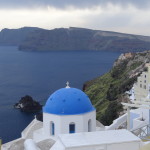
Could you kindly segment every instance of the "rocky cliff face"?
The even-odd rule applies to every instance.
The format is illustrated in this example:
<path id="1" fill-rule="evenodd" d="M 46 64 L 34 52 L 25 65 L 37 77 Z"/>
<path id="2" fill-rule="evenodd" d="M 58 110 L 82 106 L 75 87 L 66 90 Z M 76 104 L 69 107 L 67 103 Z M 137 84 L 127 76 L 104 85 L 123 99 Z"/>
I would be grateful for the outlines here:
<path id="1" fill-rule="evenodd" d="M 104 74 L 104 75 L 92 80 L 85 83 L 83 89 L 89 96 L 97 110 L 97 119 L 103 123 L 104 125 L 108 125 L 112 123 L 113 120 L 117 118 L 122 110 L 121 101 L 126 102 L 129 100 L 125 92 L 131 89 L 137 78 L 141 73 L 141 72 L 146 71 L 146 63 L 150 63 L 150 51 L 145 51 L 143 52 L 122 54 L 115 62 L 113 67 L 108 73 Z"/>
<path id="2" fill-rule="evenodd" d="M 3 29 L 0 33 L 0 45 L 8 45 L 19 46 L 20 51 L 21 50 L 43 51 L 58 50 L 97 50 L 118 51 L 124 51 L 122 52 L 130 51 L 135 52 L 133 51 L 138 51 L 149 50 L 150 48 L 150 37 L 146 36 L 135 35 L 127 34 L 112 32 L 98 30 L 94 30 L 81 28 L 69 27 L 71 28 L 59 28 L 51 30 L 46 30 L 38 28 L 32 27 L 23 27 L 25 28 L 15 29 Z"/>
<path id="3" fill-rule="evenodd" d="M 6 29 L 8 28 L 3 29 L 0 33 L 0 45 L 4 45 L 3 46 L 7 45 L 14 46 L 18 46 L 26 39 L 28 35 L 39 30 L 41 30 L 40 28 L 32 27 L 22 27 L 24 28 L 16 29 Z"/>
<path id="4" fill-rule="evenodd" d="M 96 30 L 85 29 L 81 28 L 76 28 L 70 27 L 72 28 L 61 28 L 50 30 L 38 30 L 38 31 L 31 34 L 20 44 L 19 49 L 22 50 L 42 51 L 55 50 L 98 50 L 117 51 L 138 51 L 149 50 L 150 48 L 150 37 L 135 35 L 112 32 Z"/>

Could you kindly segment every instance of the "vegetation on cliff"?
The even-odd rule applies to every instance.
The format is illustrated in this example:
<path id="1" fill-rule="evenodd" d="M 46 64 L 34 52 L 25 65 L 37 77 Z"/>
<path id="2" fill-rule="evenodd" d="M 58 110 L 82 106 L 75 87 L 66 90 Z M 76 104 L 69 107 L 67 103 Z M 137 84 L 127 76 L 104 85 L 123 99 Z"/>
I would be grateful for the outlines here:
<path id="1" fill-rule="evenodd" d="M 118 58 L 114 64 L 113 68 L 107 73 L 97 78 L 92 80 L 85 83 L 83 89 L 88 95 L 92 101 L 97 110 L 97 120 L 98 120 L 105 125 L 110 125 L 114 119 L 115 119 L 119 116 L 123 109 L 121 103 L 123 101 L 128 101 L 128 99 L 126 96 L 125 92 L 129 90 L 130 90 L 137 78 L 137 76 L 139 76 L 142 71 L 146 70 L 145 67 L 145 63 L 150 62 L 150 51 L 144 51 L 146 52 L 136 53 L 130 53 L 122 55 Z"/>

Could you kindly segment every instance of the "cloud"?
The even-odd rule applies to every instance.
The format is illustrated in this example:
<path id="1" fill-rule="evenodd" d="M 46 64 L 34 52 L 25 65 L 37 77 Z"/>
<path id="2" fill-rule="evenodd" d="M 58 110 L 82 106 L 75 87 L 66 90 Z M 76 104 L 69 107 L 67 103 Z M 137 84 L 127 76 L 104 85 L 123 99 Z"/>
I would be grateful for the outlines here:
<path id="1" fill-rule="evenodd" d="M 77 8 L 79 9 L 70 7 L 66 9 L 60 9 L 53 7 L 48 6 L 46 9 L 32 9 L 34 10 L 28 9 L 18 9 L 0 10 L 0 22 L 4 22 L 0 24 L 0 28 L 17 28 L 25 26 L 37 26 L 43 28 L 50 29 L 64 27 L 68 28 L 69 26 L 88 28 L 102 30 L 116 31 L 119 32 L 129 33 L 150 35 L 149 28 L 150 23 L 149 18 L 150 14 L 150 10 L 140 10 L 132 6 L 130 6 L 126 9 L 122 9 L 119 5 L 114 5 L 110 4 L 106 6 L 108 7 L 95 6 L 94 8 L 83 8 L 85 9 Z"/>
<path id="2" fill-rule="evenodd" d="M 143 0 L 84 0 L 6 0 L 4 1 L 0 0 L 0 29 L 5 28 L 17 28 L 25 26 L 35 26 L 47 29 L 50 29 L 64 27 L 71 27 L 69 26 L 88 28 L 101 30 L 118 31 L 116 32 L 132 33 L 137 34 L 150 35 L 149 29 L 150 23 L 150 9 L 145 9 L 149 7 L 149 1 Z"/>
<path id="3" fill-rule="evenodd" d="M 0 0 L 0 7 L 3 8 L 32 8 L 43 7 L 43 8 L 48 6 L 53 7 L 59 8 L 63 9 L 69 6 L 71 6 L 77 8 L 89 8 L 97 6 L 101 6 L 104 7 L 108 5 L 109 4 L 118 5 L 124 7 L 129 7 L 127 6 L 132 5 L 137 8 L 142 9 L 149 8 L 150 6 L 150 1 L 148 0 Z"/>
<path id="4" fill-rule="evenodd" d="M 108 5 L 108 4 L 117 5 L 124 7 L 128 7 L 129 5 L 133 5 L 134 7 L 141 8 L 146 8 L 150 7 L 150 1 L 148 0 L 52 0 L 50 1 L 46 0 L 45 3 L 46 4 L 48 4 L 52 6 L 57 7 L 63 8 L 64 7 L 71 6 L 79 8 L 85 8 L 89 7 L 87 8 L 98 6 L 104 7 Z"/>

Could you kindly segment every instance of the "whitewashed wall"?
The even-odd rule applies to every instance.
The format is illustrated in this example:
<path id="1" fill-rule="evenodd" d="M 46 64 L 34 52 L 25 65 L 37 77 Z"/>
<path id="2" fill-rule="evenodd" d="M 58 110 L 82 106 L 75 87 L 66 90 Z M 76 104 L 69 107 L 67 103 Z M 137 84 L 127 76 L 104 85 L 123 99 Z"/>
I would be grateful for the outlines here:
<path id="1" fill-rule="evenodd" d="M 55 126 L 55 136 L 59 135 L 60 134 L 65 134 L 69 133 L 69 124 L 71 123 L 75 123 L 75 131 L 76 133 L 81 132 L 88 132 L 88 122 L 90 118 L 91 120 L 91 131 L 96 131 L 96 114 L 95 110 L 91 112 L 78 115 L 57 115 L 45 113 L 43 113 L 43 125 L 44 131 L 47 136 L 50 136 L 50 123 L 51 121 L 54 122 Z"/>
<path id="2" fill-rule="evenodd" d="M 106 144 L 92 145 L 88 146 L 84 145 L 86 146 L 72 147 L 65 148 L 61 142 L 59 142 L 57 146 L 55 145 L 50 149 L 53 150 L 58 150 L 57 148 L 59 147 L 59 150 L 138 150 L 140 149 L 142 145 L 141 144 L 139 141 L 130 141 L 132 142 L 122 143 Z"/>
<path id="3" fill-rule="evenodd" d="M 142 97 L 143 98 L 147 97 L 148 93 L 148 86 L 150 83 L 150 66 L 148 66 L 148 71 L 147 72 L 143 72 L 137 79 L 137 81 L 134 85 L 134 87 L 135 99 L 139 101 L 139 99 L 140 101 Z M 142 86 L 143 87 L 140 87 L 140 83 Z M 146 85 L 146 90 L 145 88 Z"/>

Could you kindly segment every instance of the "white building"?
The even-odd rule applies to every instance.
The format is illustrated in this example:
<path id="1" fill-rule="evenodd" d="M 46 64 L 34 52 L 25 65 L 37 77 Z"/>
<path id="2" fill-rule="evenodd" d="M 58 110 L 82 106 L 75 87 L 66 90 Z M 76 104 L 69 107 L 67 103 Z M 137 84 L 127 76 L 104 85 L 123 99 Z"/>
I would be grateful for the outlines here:
<path id="1" fill-rule="evenodd" d="M 142 143 L 141 142 L 138 137 L 134 136 L 133 134 L 126 130 L 109 130 L 107 131 L 100 131 L 87 133 L 87 132 L 83 134 L 84 133 L 78 133 L 73 135 L 65 134 L 59 136 L 59 138 L 56 143 L 51 149 L 52 150 L 139 150 L 139 147 L 140 149 Z"/>
<path id="2" fill-rule="evenodd" d="M 43 128 L 36 130 L 33 134 L 33 139 L 37 142 L 49 138 L 54 139 L 56 140 L 58 135 L 61 134 L 69 134 L 83 132 L 89 132 L 96 131 L 96 111 L 87 95 L 79 89 L 67 87 L 68 88 L 63 88 L 58 90 L 51 95 L 48 99 L 45 106 L 43 108 Z"/>
<path id="3" fill-rule="evenodd" d="M 21 149 L 30 150 L 88 150 L 126 150 L 125 147 L 129 150 L 138 150 L 141 146 L 143 144 L 140 139 L 128 131 L 124 130 L 100 131 L 105 129 L 101 124 L 96 122 L 96 111 L 90 100 L 86 94 L 80 90 L 75 88 L 70 88 L 68 84 L 67 87 L 58 90 L 51 95 L 48 99 L 45 106 L 43 108 L 43 123 L 34 119 L 29 125 L 22 133 L 22 137 L 14 141 L 7 143 L 2 146 L 2 150 L 23 150 Z"/>
<path id="4" fill-rule="evenodd" d="M 92 105 L 90 100 L 86 94 L 80 90 L 75 88 L 63 88 L 59 90 L 58 90 L 52 94 L 46 103 L 46 104 L 43 108 L 43 127 L 45 135 L 50 136 L 57 136 L 60 134 L 74 133 L 83 132 L 91 132 L 96 130 L 96 113 L 95 109 Z"/>
<path id="5" fill-rule="evenodd" d="M 149 93 L 150 89 L 150 64 L 145 64 L 148 66 L 145 66 L 149 69 L 146 71 L 142 72 L 140 76 L 137 78 L 137 82 L 135 83 L 133 87 L 134 87 L 134 99 L 138 101 L 139 101 L 143 100 L 141 99 L 147 97 Z"/>

